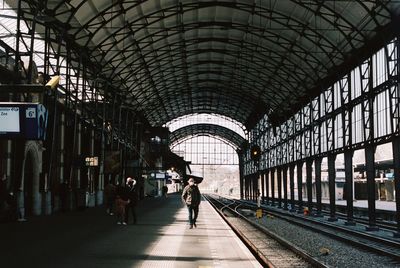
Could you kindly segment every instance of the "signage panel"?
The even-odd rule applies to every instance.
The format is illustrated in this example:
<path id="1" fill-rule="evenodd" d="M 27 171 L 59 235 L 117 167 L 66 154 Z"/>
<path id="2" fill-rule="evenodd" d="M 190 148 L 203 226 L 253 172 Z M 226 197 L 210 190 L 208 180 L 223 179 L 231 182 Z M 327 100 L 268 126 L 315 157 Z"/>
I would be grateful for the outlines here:
<path id="1" fill-rule="evenodd" d="M 156 173 L 155 176 L 156 174 L 155 178 L 158 179 L 165 179 L 166 177 L 165 178 L 165 173 Z"/>
<path id="2" fill-rule="evenodd" d="M 45 140 L 46 138 L 48 116 L 48 112 L 44 105 L 36 103 L 26 103 L 4 102 L 0 102 L 0 139 L 7 139 L 20 138 L 30 140 Z"/>
<path id="3" fill-rule="evenodd" d="M 19 133 L 20 131 L 20 111 L 19 107 L 0 107 L 0 133 L 6 133 L 10 132 L 15 133 Z"/>
<path id="4" fill-rule="evenodd" d="M 85 160 L 86 166 L 95 167 L 93 166 L 98 166 L 98 157 L 86 157 Z"/>
<path id="5" fill-rule="evenodd" d="M 167 179 L 167 174 L 165 172 L 159 171 L 153 171 L 149 173 L 148 179 L 153 180 L 163 180 Z"/>

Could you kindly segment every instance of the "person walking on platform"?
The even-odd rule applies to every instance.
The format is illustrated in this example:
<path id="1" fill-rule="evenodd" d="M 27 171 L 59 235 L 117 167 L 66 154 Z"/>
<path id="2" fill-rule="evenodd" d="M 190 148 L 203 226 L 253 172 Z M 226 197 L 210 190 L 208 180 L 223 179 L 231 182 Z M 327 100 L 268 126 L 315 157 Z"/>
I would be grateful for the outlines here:
<path id="1" fill-rule="evenodd" d="M 133 224 L 137 224 L 136 207 L 138 200 L 138 194 L 136 186 L 136 180 L 130 177 L 128 177 L 126 182 L 127 188 L 127 195 L 130 202 L 129 203 L 127 206 L 125 213 L 125 222 L 127 222 L 128 224 L 129 218 L 129 212 L 130 210 L 133 217 Z"/>
<path id="2" fill-rule="evenodd" d="M 190 229 L 194 228 L 192 227 L 198 227 L 196 226 L 196 222 L 198 215 L 199 210 L 199 206 L 201 199 L 201 195 L 199 190 L 193 178 L 190 178 L 188 181 L 189 184 L 184 188 L 182 195 L 182 199 L 183 201 L 186 205 L 188 209 Z"/>

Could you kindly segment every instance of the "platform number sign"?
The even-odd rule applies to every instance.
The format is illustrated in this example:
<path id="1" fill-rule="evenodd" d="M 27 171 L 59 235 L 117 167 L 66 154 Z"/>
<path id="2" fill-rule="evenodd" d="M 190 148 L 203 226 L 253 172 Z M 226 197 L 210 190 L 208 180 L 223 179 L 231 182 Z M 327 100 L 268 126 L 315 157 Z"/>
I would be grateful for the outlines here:
<path id="1" fill-rule="evenodd" d="M 36 118 L 36 108 L 32 107 L 33 108 L 27 108 L 26 111 L 26 118 Z"/>

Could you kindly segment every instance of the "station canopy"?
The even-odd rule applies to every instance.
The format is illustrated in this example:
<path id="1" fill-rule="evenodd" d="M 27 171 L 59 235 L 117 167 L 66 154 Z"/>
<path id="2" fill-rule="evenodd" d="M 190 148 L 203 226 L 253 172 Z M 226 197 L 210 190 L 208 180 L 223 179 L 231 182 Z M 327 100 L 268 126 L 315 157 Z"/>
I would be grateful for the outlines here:
<path id="1" fill-rule="evenodd" d="M 284 121 L 321 92 L 325 86 L 335 81 L 391 38 L 395 37 L 399 27 L 399 1 L 263 0 L 256 1 L 246 0 L 195 1 L 191 0 L 69 0 L 25 1 L 21 3 L 25 10 L 22 15 L 31 21 L 35 18 L 38 23 L 51 28 L 51 37 L 56 43 L 60 36 L 71 50 L 77 51 L 75 65 L 81 59 L 86 66 L 90 79 L 103 79 L 110 82 L 114 93 L 123 96 L 126 104 L 143 114 L 152 126 L 160 126 L 173 119 L 184 115 L 196 113 L 212 113 L 227 116 L 251 129 L 265 113 L 271 122 L 278 124 Z M 17 1 L 8 0 L 9 4 L 15 6 Z M 66 55 L 66 48 L 60 51 Z"/>

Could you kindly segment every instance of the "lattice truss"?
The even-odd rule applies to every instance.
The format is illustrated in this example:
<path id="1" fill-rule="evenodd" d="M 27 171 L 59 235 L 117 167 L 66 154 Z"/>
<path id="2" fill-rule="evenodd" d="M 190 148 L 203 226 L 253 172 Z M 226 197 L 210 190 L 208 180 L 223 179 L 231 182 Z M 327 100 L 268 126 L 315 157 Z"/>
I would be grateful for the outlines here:
<path id="1" fill-rule="evenodd" d="M 399 10 L 399 1 L 328 1 L 273 0 L 261 1 L 235 0 L 209 1 L 174 0 L 120 0 L 77 0 L 13 1 L 7 3 L 14 8 L 21 2 L 21 17 L 43 37 L 58 59 L 65 58 L 67 63 L 66 76 L 79 77 L 70 83 L 80 91 L 86 87 L 102 96 L 115 105 L 109 108 L 127 106 L 132 113 L 128 120 L 141 113 L 152 126 L 160 126 L 180 116 L 195 113 L 213 113 L 227 116 L 243 124 L 250 131 L 265 114 L 275 127 L 284 122 L 319 94 L 325 87 L 344 75 L 364 56 L 394 37 Z M 55 72 L 59 72 L 62 60 L 58 60 Z M 373 107 L 366 105 L 364 109 L 366 114 Z M 299 147 L 310 145 L 306 141 Z M 332 122 L 327 128 L 333 128 Z"/>

